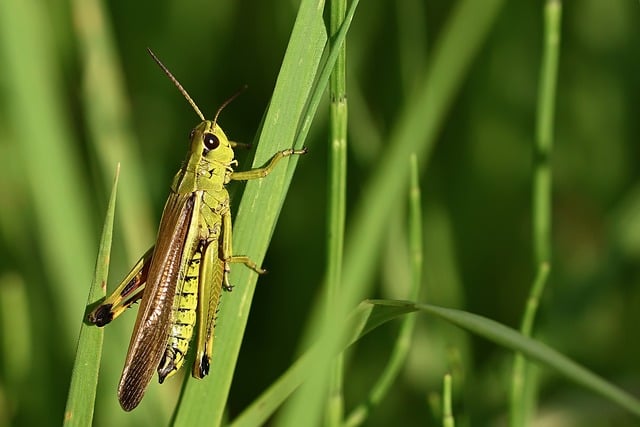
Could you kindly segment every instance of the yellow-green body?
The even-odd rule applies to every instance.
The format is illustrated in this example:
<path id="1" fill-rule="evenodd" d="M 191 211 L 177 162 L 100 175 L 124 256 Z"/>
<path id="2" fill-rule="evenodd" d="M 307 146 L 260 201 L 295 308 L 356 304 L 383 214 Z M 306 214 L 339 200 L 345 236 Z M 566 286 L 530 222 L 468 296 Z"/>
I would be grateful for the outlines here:
<path id="1" fill-rule="evenodd" d="M 211 318 L 201 325 L 199 340 L 205 339 L 205 346 L 212 341 L 215 324 L 215 314 L 218 308 L 223 285 L 224 262 L 220 261 L 218 256 L 212 258 L 211 263 L 203 262 L 203 253 L 218 251 L 220 236 L 224 221 L 230 220 L 229 196 L 225 186 L 231 179 L 233 171 L 231 165 L 235 163 L 231 145 L 221 129 L 211 121 L 203 121 L 191 134 L 192 145 L 190 152 L 205 150 L 201 142 L 206 134 L 214 135 L 220 142 L 214 156 L 190 156 L 185 166 L 176 174 L 171 189 L 173 194 L 190 194 L 194 199 L 194 210 L 197 217 L 197 223 L 195 229 L 187 235 L 184 255 L 186 259 L 184 274 L 178 279 L 173 306 L 171 328 L 166 349 L 158 367 L 159 379 L 161 383 L 180 369 L 184 362 L 196 324 L 198 301 Z M 193 375 L 200 378 L 207 374 L 210 361 L 211 349 L 205 347 L 194 365 Z M 208 292 L 199 295 L 199 280 L 215 285 L 207 287 Z"/>
<path id="2" fill-rule="evenodd" d="M 141 302 L 118 389 L 118 397 L 123 410 L 131 410 L 139 404 L 156 369 L 160 383 L 178 371 L 183 364 L 195 331 L 196 354 L 192 374 L 196 378 L 203 378 L 210 369 L 216 315 L 223 289 L 232 290 L 228 277 L 231 263 L 242 263 L 258 273 L 264 273 L 249 257 L 232 255 L 232 227 L 229 196 L 225 186 L 232 180 L 249 180 L 267 176 L 280 159 L 295 154 L 304 154 L 306 150 L 286 150 L 276 153 L 268 165 L 262 168 L 237 173 L 232 169 L 236 164 L 233 149 L 237 144 L 229 140 L 215 120 L 205 120 L 197 107 L 164 65 L 150 52 L 154 59 L 174 82 L 203 120 L 191 133 L 187 159 L 175 177 L 164 209 L 155 246 L 145 253 L 113 293 L 89 314 L 88 320 L 98 326 L 104 326 L 141 298 Z"/>

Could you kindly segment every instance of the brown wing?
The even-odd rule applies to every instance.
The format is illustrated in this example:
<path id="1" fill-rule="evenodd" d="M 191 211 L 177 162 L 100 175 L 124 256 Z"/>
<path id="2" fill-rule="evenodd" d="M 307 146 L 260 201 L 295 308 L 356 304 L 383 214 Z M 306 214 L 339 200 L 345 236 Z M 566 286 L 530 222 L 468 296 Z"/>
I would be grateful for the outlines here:
<path id="1" fill-rule="evenodd" d="M 131 339 L 125 364 L 118 388 L 118 396 L 122 408 L 127 411 L 134 409 L 139 403 L 159 363 L 166 345 L 177 281 L 179 277 L 183 251 L 194 209 L 193 194 L 180 194 L 172 193 L 167 200 L 158 232 L 158 238 L 149 270 L 147 282 Z"/>

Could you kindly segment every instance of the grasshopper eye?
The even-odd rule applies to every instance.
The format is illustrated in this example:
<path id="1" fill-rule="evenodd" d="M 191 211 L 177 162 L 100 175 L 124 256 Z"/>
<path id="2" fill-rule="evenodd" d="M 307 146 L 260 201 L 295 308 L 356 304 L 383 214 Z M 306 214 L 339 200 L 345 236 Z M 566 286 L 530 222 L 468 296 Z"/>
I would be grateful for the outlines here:
<path id="1" fill-rule="evenodd" d="M 205 133 L 207 134 L 204 134 L 204 146 L 209 150 L 213 150 L 218 147 L 220 142 L 218 138 L 218 137 L 213 134 L 209 133 Z"/>

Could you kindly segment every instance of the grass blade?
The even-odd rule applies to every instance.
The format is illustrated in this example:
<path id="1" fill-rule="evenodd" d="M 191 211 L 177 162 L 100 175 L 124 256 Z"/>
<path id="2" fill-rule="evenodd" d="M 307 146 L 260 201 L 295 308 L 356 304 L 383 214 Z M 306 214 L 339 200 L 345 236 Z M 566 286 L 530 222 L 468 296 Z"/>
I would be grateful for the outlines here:
<path id="1" fill-rule="evenodd" d="M 322 15 L 315 2 L 306 0 L 301 4 L 269 108 L 266 114 L 255 157 L 254 166 L 261 166 L 274 152 L 291 145 L 301 125 L 302 115 L 315 79 L 319 62 L 326 43 L 326 37 Z M 257 276 L 246 269 L 234 268 L 230 277 L 236 287 L 234 292 L 223 296 L 216 333 L 216 348 L 213 355 L 212 375 L 203 382 L 187 378 L 174 419 L 174 426 L 220 425 L 247 318 Z M 238 253 L 247 254 L 259 264 L 263 259 L 297 159 L 291 157 L 289 171 L 284 167 L 278 168 L 267 179 L 248 182 L 234 222 L 234 246 Z"/>
<path id="2" fill-rule="evenodd" d="M 64 426 L 86 426 L 92 424 L 94 407 L 104 332 L 104 328 L 98 328 L 83 321 L 80 332 L 64 418 Z M 87 306 L 91 306 L 105 296 L 109 268 L 116 197 L 120 166 L 118 165 L 116 171 L 101 238 L 95 268 L 95 273 L 87 300 Z"/>
<path id="3" fill-rule="evenodd" d="M 640 417 L 640 400 L 573 361 L 564 355 L 544 344 L 522 335 L 517 331 L 495 321 L 469 312 L 424 304 L 416 304 L 409 302 L 395 301 L 371 300 L 370 303 L 405 310 L 411 306 L 420 311 L 435 315 L 469 331 L 507 348 L 520 352 L 529 359 L 556 370 L 561 374 L 578 384 L 602 396 Z"/>

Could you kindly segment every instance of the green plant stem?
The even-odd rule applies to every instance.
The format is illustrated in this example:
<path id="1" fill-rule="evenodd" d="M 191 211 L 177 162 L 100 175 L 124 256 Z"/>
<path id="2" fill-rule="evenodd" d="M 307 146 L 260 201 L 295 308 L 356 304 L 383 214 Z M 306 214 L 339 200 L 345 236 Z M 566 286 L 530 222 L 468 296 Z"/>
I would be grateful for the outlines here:
<path id="1" fill-rule="evenodd" d="M 452 379 L 451 374 L 445 374 L 443 382 L 443 398 L 442 402 L 443 420 L 443 427 L 455 427 L 455 421 L 452 410 Z"/>
<path id="2" fill-rule="evenodd" d="M 541 67 L 535 144 L 534 151 L 533 186 L 532 193 L 534 264 L 537 271 L 536 278 L 530 292 L 523 317 L 521 331 L 524 336 L 531 336 L 539 301 L 544 290 L 551 266 L 551 206 L 552 178 L 550 161 L 553 139 L 553 125 L 560 37 L 561 13 L 561 3 L 557 0 L 547 0 L 544 13 L 544 37 L 543 58 Z M 516 352 L 512 376 L 510 419 L 512 427 L 522 426 L 526 425 L 529 414 L 534 405 L 535 393 L 528 393 L 534 387 L 533 374 L 522 354 Z"/>
<path id="3" fill-rule="evenodd" d="M 558 62 L 560 42 L 561 10 L 561 3 L 557 0 L 547 0 L 545 8 L 545 34 L 538 101 L 538 105 L 534 159 L 533 196 L 533 231 L 535 264 L 538 266 L 545 262 L 551 262 L 551 201 L 552 177 L 550 159 L 552 151 L 553 137 L 553 123 L 554 117 Z"/>
<path id="4" fill-rule="evenodd" d="M 534 379 L 529 375 L 531 372 L 530 365 L 522 353 L 515 353 L 512 376 L 511 393 L 511 426 L 518 426 L 525 425 L 527 409 L 527 391 L 532 385 L 528 383 Z M 526 305 L 521 327 L 520 332 L 526 336 L 531 336 L 540 296 L 548 277 L 550 269 L 548 263 L 542 263 L 539 268 Z"/>
<path id="5" fill-rule="evenodd" d="M 346 89 L 346 43 L 342 43 L 329 83 L 330 99 L 329 174 L 328 193 L 327 268 L 327 319 L 332 315 L 332 309 L 340 297 L 346 204 L 347 127 L 348 119 L 348 111 Z M 326 426 L 338 426 L 342 424 L 344 409 L 343 384 L 343 377 L 344 357 L 342 353 L 335 358 L 330 374 L 331 378 L 329 387 L 325 421 Z M 332 44 L 345 18 L 346 8 L 346 0 L 331 0 L 330 5 L 330 21 L 329 25 L 330 45 Z"/>

